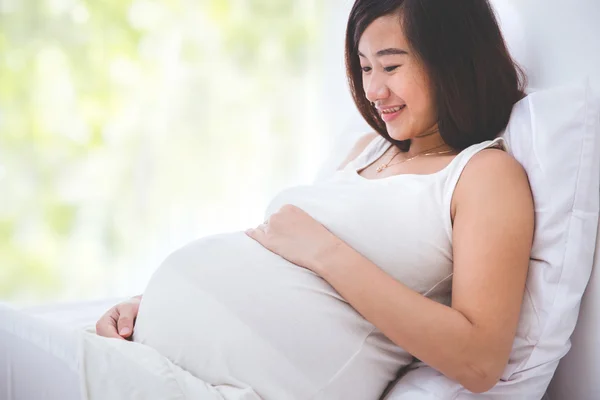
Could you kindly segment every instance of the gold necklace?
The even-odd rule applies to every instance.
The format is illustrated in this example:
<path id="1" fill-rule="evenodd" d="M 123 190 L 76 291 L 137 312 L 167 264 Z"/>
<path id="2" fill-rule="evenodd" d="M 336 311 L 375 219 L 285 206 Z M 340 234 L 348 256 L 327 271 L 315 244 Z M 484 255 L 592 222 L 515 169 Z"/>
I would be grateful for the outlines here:
<path id="1" fill-rule="evenodd" d="M 420 153 L 414 156 L 404 160 L 402 160 L 396 163 L 392 164 L 389 163 L 400 153 L 400 152 L 393 156 L 391 160 L 386 163 L 381 164 L 377 169 L 376 172 L 379 173 L 390 166 L 400 164 L 414 159 L 420 156 L 440 155 L 450 153 L 454 151 L 455 150 L 448 150 L 446 151 L 439 152 L 425 153 Z M 439 146 L 436 147 L 438 148 L 443 146 L 443 144 Z"/>

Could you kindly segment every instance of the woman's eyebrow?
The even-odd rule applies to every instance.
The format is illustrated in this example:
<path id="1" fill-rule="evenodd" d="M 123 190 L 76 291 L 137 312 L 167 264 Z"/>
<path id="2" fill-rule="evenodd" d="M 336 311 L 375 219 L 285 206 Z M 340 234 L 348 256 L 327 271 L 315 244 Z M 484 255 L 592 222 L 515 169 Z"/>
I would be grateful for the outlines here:
<path id="1" fill-rule="evenodd" d="M 380 57 L 388 55 L 406 55 L 409 53 L 408 52 L 402 49 L 396 48 L 389 48 L 378 51 L 376 54 L 377 57 Z M 359 57 L 367 58 L 364 54 L 359 51 L 358 52 Z"/>

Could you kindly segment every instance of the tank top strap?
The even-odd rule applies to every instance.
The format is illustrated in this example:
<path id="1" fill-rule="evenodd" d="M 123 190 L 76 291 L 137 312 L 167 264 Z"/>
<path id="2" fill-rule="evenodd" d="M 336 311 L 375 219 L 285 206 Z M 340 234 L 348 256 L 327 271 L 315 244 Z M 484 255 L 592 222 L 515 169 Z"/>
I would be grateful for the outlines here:
<path id="1" fill-rule="evenodd" d="M 372 139 L 362 152 L 353 160 L 347 165 L 345 169 L 351 170 L 358 170 L 362 169 L 371 164 L 380 157 L 383 153 L 391 144 L 382 136 L 378 135 L 373 139 Z"/>
<path id="2" fill-rule="evenodd" d="M 490 140 L 475 144 L 465 149 L 458 154 L 452 162 L 447 171 L 447 184 L 449 184 L 448 190 L 449 189 L 453 190 L 457 183 L 464 169 L 469 161 L 474 155 L 483 150 L 489 148 L 498 148 L 507 151 L 507 145 L 503 137 L 497 137 L 496 139 Z"/>

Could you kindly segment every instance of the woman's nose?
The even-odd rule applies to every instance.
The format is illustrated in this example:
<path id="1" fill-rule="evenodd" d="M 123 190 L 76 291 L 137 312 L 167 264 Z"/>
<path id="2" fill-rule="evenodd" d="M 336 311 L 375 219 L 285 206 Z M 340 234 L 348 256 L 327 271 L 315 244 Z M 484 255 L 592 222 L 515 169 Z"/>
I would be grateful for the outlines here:
<path id="1" fill-rule="evenodd" d="M 371 102 L 375 102 L 378 100 L 387 98 L 389 95 L 389 89 L 386 84 L 384 77 L 374 72 L 373 71 L 366 84 L 365 90 L 367 99 Z"/>

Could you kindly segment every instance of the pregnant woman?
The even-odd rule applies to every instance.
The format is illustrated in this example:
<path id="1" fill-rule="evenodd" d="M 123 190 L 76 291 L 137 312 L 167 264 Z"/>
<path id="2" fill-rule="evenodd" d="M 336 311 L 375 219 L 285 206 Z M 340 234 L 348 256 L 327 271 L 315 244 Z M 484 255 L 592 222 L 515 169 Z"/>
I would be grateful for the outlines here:
<path id="1" fill-rule="evenodd" d="M 98 335 L 126 339 L 152 348 L 195 378 L 209 385 L 247 389 L 248 399 L 377 399 L 401 369 L 417 358 L 477 394 L 494 387 L 507 363 L 514 338 L 523 295 L 534 228 L 533 200 L 525 171 L 507 152 L 500 134 L 507 125 L 513 105 L 523 97 L 523 76 L 509 55 L 490 5 L 485 0 L 356 0 L 347 26 L 346 61 L 349 82 L 356 106 L 375 132 L 363 136 L 333 176 L 313 185 L 288 188 L 273 198 L 266 210 L 264 223 L 254 229 L 199 238 L 168 256 L 155 272 L 143 294 L 108 311 L 95 325 Z"/>

